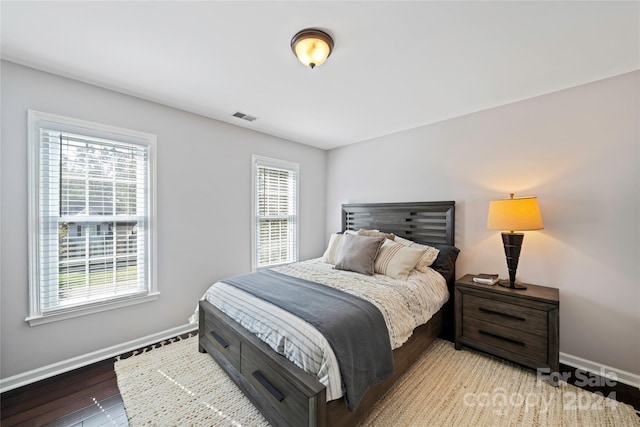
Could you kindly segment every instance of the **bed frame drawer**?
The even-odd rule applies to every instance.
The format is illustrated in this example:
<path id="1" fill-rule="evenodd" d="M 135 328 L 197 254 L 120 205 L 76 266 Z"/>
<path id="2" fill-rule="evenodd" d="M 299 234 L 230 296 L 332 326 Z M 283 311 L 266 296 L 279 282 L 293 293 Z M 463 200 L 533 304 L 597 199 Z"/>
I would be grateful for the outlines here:
<path id="1" fill-rule="evenodd" d="M 209 313 L 205 313 L 204 317 L 205 321 L 206 339 L 219 351 L 238 369 L 240 368 L 241 364 L 240 353 L 241 355 L 241 343 L 237 336 L 222 322 Z"/>
<path id="2" fill-rule="evenodd" d="M 280 374 L 278 365 L 273 364 L 269 359 L 263 357 L 260 352 L 249 346 L 244 346 L 241 361 L 241 372 L 244 376 L 265 399 L 270 402 L 271 407 L 276 409 L 285 419 L 292 421 L 294 426 L 309 426 L 309 421 L 308 407 L 309 405 L 309 398 L 284 377 Z"/>
<path id="3" fill-rule="evenodd" d="M 326 388 L 312 375 L 304 371 L 274 351 L 265 343 L 242 327 L 207 301 L 202 300 L 200 305 L 199 351 L 209 353 L 225 371 L 236 384 L 262 413 L 272 426 L 314 427 L 327 425 Z M 215 332 L 229 344 L 226 348 L 210 333 Z"/>

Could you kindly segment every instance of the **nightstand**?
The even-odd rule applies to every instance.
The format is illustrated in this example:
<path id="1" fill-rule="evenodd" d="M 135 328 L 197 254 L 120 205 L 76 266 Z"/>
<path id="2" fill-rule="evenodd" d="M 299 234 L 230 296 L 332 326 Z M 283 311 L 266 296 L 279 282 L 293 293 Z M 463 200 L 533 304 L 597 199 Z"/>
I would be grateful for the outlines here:
<path id="1" fill-rule="evenodd" d="M 514 290 L 497 285 L 483 285 L 472 281 L 473 275 L 466 275 L 455 282 L 455 348 L 459 350 L 466 345 L 531 368 L 550 368 L 552 372 L 559 372 L 559 289 L 527 284 L 527 290 Z"/>

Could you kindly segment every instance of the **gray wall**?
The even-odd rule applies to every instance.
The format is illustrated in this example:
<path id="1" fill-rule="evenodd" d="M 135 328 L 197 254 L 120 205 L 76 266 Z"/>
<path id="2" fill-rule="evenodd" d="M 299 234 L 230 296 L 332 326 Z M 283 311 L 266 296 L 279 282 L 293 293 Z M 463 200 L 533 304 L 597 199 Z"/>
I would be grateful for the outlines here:
<path id="1" fill-rule="evenodd" d="M 330 151 L 327 162 L 327 230 L 339 230 L 341 218 L 336 214 L 341 203 L 446 200 L 456 200 L 456 243 L 462 249 L 456 271 L 458 276 L 468 273 L 498 273 L 507 278 L 506 263 L 499 231 L 486 230 L 486 218 L 489 200 L 508 197 L 509 193 L 538 196 L 545 227 L 542 231 L 526 232 L 518 272 L 520 281 L 560 288 L 560 351 L 566 354 L 635 374 L 640 374 L 640 199 L 639 71 L 586 85 L 492 109 Z"/>
<path id="2" fill-rule="evenodd" d="M 300 258 L 305 259 L 322 255 L 325 237 L 324 228 L 316 226 L 325 222 L 325 174 L 326 152 L 313 148 L 110 91 L 2 61 L 1 200 L 1 377 L 5 378 L 61 361 L 186 324 L 204 290 L 218 278 L 250 271 L 251 171 L 251 154 L 257 154 L 300 163 Z M 27 108 L 150 133 L 157 134 L 157 212 L 158 284 L 161 294 L 158 301 L 29 328 L 25 320 L 28 314 L 27 175 Z"/>

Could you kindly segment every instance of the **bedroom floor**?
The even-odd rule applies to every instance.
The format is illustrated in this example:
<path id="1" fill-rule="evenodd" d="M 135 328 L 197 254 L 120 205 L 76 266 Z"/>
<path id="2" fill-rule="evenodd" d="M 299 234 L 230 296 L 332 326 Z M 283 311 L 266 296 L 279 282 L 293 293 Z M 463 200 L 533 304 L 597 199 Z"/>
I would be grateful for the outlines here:
<path id="1" fill-rule="evenodd" d="M 72 426 L 76 427 L 115 426 L 128 426 L 128 422 L 118 387 L 112 359 L 101 362 L 3 393 L 0 397 L 1 409 L 1 426 Z M 617 400 L 631 405 L 640 412 L 640 390 L 621 383 L 612 388 L 593 388 L 589 391 L 599 391 L 606 396 L 615 391 Z M 561 372 L 572 372 L 573 368 L 561 364 Z"/>
<path id="2" fill-rule="evenodd" d="M 3 393 L 0 398 L 1 408 L 1 426 L 115 426 L 128 426 L 128 422 L 118 387 L 112 359 L 81 368 L 16 389 Z"/>

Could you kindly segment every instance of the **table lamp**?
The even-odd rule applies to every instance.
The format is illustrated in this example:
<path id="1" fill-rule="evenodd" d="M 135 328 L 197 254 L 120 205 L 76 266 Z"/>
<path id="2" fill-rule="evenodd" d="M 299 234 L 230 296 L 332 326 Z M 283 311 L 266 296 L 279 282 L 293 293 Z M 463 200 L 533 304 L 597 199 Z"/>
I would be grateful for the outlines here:
<path id="1" fill-rule="evenodd" d="M 524 234 L 519 231 L 539 230 L 544 228 L 541 215 L 536 197 L 522 197 L 514 198 L 514 194 L 510 194 L 510 199 L 490 200 L 488 216 L 487 228 L 492 229 L 503 230 L 502 237 L 507 263 L 509 274 L 509 282 L 499 282 L 500 285 L 512 289 L 527 289 L 524 285 L 515 283 L 516 272 L 522 245 Z"/>

